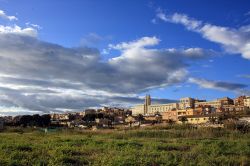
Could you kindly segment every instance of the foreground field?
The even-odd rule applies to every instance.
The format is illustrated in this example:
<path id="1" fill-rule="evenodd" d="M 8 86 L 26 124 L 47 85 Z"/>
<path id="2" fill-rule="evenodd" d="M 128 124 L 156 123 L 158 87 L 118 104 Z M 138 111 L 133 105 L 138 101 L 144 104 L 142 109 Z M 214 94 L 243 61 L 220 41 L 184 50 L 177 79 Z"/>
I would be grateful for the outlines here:
<path id="1" fill-rule="evenodd" d="M 10 131 L 0 133 L 0 165 L 90 165 L 106 166 L 111 165 L 149 165 L 147 166 L 165 165 L 250 165 L 250 134 L 242 134 L 236 131 L 228 131 L 224 129 L 210 129 L 208 128 L 194 129 L 182 126 L 177 126 L 173 127 L 157 127 L 144 129 L 128 130 L 122 130 L 80 131 L 66 130 L 44 134 L 38 131 L 27 131 L 23 133 Z"/>

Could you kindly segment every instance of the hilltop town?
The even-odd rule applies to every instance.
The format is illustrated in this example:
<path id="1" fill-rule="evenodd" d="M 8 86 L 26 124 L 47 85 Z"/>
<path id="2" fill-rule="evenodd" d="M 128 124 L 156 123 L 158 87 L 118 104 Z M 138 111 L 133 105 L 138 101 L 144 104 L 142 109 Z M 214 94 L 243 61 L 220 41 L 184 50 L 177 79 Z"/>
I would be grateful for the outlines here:
<path id="1" fill-rule="evenodd" d="M 145 103 L 138 105 L 136 105 L 129 109 L 110 107 L 105 107 L 101 109 L 87 109 L 81 112 L 73 112 L 60 114 L 56 113 L 40 115 L 22 115 L 13 117 L 11 116 L 5 116 L 0 118 L 0 129 L 3 129 L 7 126 L 20 126 L 24 127 L 28 126 L 39 127 L 63 127 L 74 128 L 89 129 L 112 128 L 123 126 L 128 127 L 152 125 L 162 123 L 167 123 L 188 124 L 218 127 L 223 127 L 224 122 L 230 120 L 236 122 L 243 122 L 249 125 L 250 119 L 250 96 L 241 96 L 233 99 L 226 97 L 211 101 L 201 100 L 188 97 L 179 99 L 181 100 L 175 103 L 159 104 L 152 104 L 150 95 L 145 95 Z"/>

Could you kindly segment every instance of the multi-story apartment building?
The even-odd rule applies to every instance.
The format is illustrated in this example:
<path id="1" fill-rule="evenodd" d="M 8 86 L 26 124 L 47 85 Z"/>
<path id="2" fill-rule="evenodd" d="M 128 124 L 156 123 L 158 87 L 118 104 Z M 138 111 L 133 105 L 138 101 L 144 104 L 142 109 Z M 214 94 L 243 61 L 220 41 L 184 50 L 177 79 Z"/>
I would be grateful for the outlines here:
<path id="1" fill-rule="evenodd" d="M 222 111 L 223 113 L 236 114 L 240 114 L 245 112 L 243 111 L 245 111 L 247 107 L 245 106 L 241 106 L 230 105 L 226 106 L 223 106 Z"/>
<path id="2" fill-rule="evenodd" d="M 244 99 L 246 99 L 246 96 L 240 96 L 234 99 L 234 105 L 237 106 L 244 106 Z"/>
<path id="3" fill-rule="evenodd" d="M 195 107 L 205 107 L 210 106 L 214 108 L 218 108 L 222 107 L 222 101 L 215 100 L 213 101 L 200 102 L 196 102 L 195 105 Z"/>
<path id="4" fill-rule="evenodd" d="M 222 98 L 217 99 L 217 101 L 221 101 L 221 102 L 223 106 L 226 105 L 234 105 L 234 100 L 230 98 L 226 97 Z"/>
<path id="5" fill-rule="evenodd" d="M 181 98 L 180 100 L 178 109 L 181 109 L 194 108 L 195 99 L 188 97 L 184 98 Z"/>

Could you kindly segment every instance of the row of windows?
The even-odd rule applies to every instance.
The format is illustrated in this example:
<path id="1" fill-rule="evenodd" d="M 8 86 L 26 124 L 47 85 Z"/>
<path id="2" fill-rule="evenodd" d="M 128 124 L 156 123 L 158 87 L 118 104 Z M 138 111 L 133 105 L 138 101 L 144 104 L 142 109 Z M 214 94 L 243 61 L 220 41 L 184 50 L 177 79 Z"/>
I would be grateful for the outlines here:
<path id="1" fill-rule="evenodd" d="M 199 118 L 193 118 L 195 119 L 192 118 L 189 120 L 193 121 L 194 120 L 199 121 L 201 119 Z M 206 120 L 208 118 L 203 118 L 203 120 Z"/>

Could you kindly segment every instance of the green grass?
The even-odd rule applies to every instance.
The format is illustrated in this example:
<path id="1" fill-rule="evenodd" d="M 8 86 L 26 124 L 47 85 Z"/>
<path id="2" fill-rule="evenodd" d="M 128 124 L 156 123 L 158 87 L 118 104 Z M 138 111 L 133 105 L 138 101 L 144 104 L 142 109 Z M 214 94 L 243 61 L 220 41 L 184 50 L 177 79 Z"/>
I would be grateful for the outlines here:
<path id="1" fill-rule="evenodd" d="M 208 165 L 250 165 L 250 134 L 243 134 L 236 131 L 231 131 L 223 129 L 214 129 L 206 128 L 196 129 L 180 126 L 171 127 L 167 126 L 160 126 L 143 129 L 129 130 L 75 131 L 73 130 L 66 130 L 45 134 L 38 131 L 27 130 L 22 131 L 10 130 L 0 133 L 0 165 L 59 165 L 95 165 L 99 166 L 118 165 L 128 166 L 133 165 L 146 165 L 150 166 L 165 165 L 199 165 L 203 166 Z"/>

